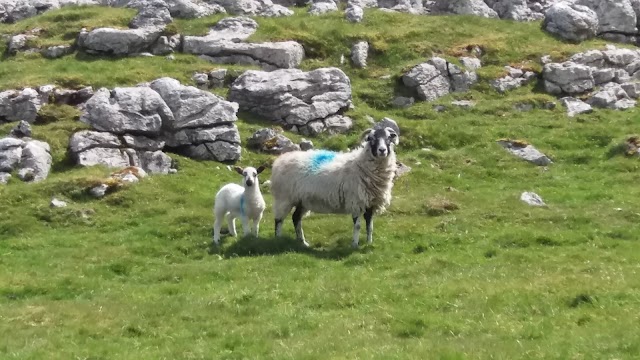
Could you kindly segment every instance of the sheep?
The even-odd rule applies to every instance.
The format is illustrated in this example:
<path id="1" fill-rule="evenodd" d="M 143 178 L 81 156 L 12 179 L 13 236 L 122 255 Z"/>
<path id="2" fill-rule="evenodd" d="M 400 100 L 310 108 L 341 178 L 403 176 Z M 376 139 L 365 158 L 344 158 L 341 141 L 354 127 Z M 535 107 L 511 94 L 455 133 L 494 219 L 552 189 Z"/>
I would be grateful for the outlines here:
<path id="1" fill-rule="evenodd" d="M 259 224 L 262 218 L 266 205 L 261 192 L 258 176 L 265 169 L 265 165 L 257 168 L 250 167 L 242 168 L 235 166 L 234 170 L 243 176 L 243 186 L 233 183 L 226 184 L 218 191 L 215 197 L 214 208 L 214 213 L 215 217 L 213 241 L 216 246 L 219 245 L 221 227 L 224 216 L 228 214 L 228 225 L 230 236 L 237 236 L 235 225 L 235 219 L 240 216 L 245 236 L 249 235 L 249 220 L 253 220 L 253 233 L 257 238 L 259 230 Z"/>
<path id="2" fill-rule="evenodd" d="M 362 134 L 360 147 L 346 153 L 340 153 L 324 150 L 298 151 L 288 152 L 279 156 L 272 165 L 271 190 L 274 199 L 275 237 L 281 237 L 283 220 L 295 206 L 292 217 L 297 239 L 306 247 L 310 246 L 305 239 L 301 223 L 302 217 L 312 211 L 318 213 L 351 214 L 354 223 L 353 230 L 352 247 L 357 248 L 359 243 L 360 217 L 363 213 L 366 225 L 368 245 L 373 243 L 373 213 L 382 213 L 390 203 L 394 177 L 397 165 L 394 147 L 399 144 L 399 136 L 391 127 L 368 129 Z"/>

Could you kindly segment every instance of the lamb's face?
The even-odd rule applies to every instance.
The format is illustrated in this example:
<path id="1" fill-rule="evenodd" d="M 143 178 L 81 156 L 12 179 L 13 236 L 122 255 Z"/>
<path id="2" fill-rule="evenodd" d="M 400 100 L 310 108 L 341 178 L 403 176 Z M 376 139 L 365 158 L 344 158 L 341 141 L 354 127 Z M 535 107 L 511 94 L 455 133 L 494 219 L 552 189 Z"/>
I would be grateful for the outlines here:
<path id="1" fill-rule="evenodd" d="M 379 129 L 369 130 L 365 137 L 365 139 L 370 149 L 372 156 L 377 157 L 383 158 L 388 156 L 393 150 L 393 146 L 397 145 L 399 141 L 397 133 L 389 127 Z"/>
<path id="2" fill-rule="evenodd" d="M 235 168 L 236 172 L 237 172 L 243 176 L 243 185 L 247 187 L 251 187 L 255 184 L 259 183 L 258 180 L 258 175 L 266 168 L 263 166 L 258 167 L 260 168 L 247 167 L 243 169 L 236 166 Z"/>

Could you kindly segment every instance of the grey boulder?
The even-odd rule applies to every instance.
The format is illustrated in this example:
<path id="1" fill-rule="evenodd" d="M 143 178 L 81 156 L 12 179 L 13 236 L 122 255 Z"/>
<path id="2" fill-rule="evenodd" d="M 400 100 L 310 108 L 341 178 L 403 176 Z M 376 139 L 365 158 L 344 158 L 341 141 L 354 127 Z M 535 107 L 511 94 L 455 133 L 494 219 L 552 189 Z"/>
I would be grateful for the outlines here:
<path id="1" fill-rule="evenodd" d="M 32 123 L 36 120 L 37 114 L 41 106 L 41 98 L 36 90 L 30 88 L 26 88 L 22 90 L 11 90 L 0 92 L 0 122 L 5 121 L 10 122 L 23 120 L 29 123 Z"/>
<path id="2" fill-rule="evenodd" d="M 545 30 L 564 39 L 574 41 L 583 41 L 595 37 L 599 28 L 599 21 L 597 13 L 588 7 L 570 2 L 557 2 L 547 10 L 543 24 Z"/>
<path id="3" fill-rule="evenodd" d="M 552 163 L 551 159 L 550 159 L 531 145 L 519 141 L 503 140 L 499 140 L 498 144 L 514 155 L 522 159 L 532 163 L 539 166 L 546 166 Z"/>
<path id="4" fill-rule="evenodd" d="M 136 29 L 126 29 L 100 28 L 92 30 L 88 32 L 84 29 L 80 34 L 77 41 L 79 48 L 88 53 L 95 54 L 101 54 L 121 56 L 142 53 L 151 47 L 158 39 L 162 31 L 162 27 L 147 27 Z"/>
<path id="5" fill-rule="evenodd" d="M 79 120 L 90 125 L 96 130 L 112 132 L 117 134 L 132 133 L 152 135 L 158 135 L 164 123 L 174 123 L 174 116 L 170 109 L 159 94 L 150 88 L 146 87 L 131 87 L 127 88 L 116 88 L 111 91 L 105 88 L 100 89 L 85 103 L 85 112 Z"/>
<path id="6" fill-rule="evenodd" d="M 239 104 L 240 109 L 286 125 L 304 126 L 312 122 L 321 121 L 348 109 L 351 104 L 351 84 L 349 79 L 343 71 L 337 68 L 322 68 L 307 72 L 295 69 L 285 69 L 268 72 L 251 70 L 247 71 L 237 78 L 231 86 L 228 99 Z"/>

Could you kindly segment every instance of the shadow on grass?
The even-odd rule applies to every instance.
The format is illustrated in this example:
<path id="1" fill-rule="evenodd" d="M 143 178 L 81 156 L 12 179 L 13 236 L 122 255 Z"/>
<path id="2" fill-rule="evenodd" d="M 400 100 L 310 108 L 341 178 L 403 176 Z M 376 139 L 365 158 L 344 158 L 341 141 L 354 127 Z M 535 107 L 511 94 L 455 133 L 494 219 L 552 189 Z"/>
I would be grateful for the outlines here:
<path id="1" fill-rule="evenodd" d="M 224 246 L 221 247 L 209 246 L 209 254 L 220 254 L 225 258 L 273 255 L 288 253 L 297 253 L 306 254 L 320 259 L 335 260 L 341 260 L 349 257 L 352 253 L 360 251 L 350 247 L 350 240 L 341 241 L 330 247 L 323 247 L 319 244 L 311 244 L 310 248 L 303 247 L 301 243 L 292 237 L 260 237 L 248 236 L 237 238 L 222 238 L 222 245 L 225 241 L 233 241 L 233 244 L 225 248 Z"/>

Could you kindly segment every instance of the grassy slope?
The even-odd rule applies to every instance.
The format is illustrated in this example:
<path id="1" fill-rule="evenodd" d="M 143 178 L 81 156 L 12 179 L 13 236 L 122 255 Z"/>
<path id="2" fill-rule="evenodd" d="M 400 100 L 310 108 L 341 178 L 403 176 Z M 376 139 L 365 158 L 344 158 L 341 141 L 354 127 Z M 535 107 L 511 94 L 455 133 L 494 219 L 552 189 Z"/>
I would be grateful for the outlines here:
<path id="1" fill-rule="evenodd" d="M 25 185 L 14 180 L 0 191 L 0 355 L 10 359 L 293 358 L 389 359 L 394 358 L 484 359 L 542 358 L 549 359 L 634 358 L 640 351 L 638 341 L 639 264 L 637 161 L 610 154 L 613 147 L 638 127 L 638 111 L 601 111 L 574 119 L 566 118 L 561 108 L 522 113 L 512 109 L 519 102 L 539 103 L 552 99 L 529 86 L 502 97 L 488 88 L 487 81 L 501 72 L 501 66 L 552 53 L 559 58 L 602 43 L 592 42 L 577 46 L 562 43 L 541 32 L 538 25 L 464 17 L 421 17 L 368 12 L 363 25 L 346 24 L 338 14 L 312 18 L 300 13 L 290 19 L 262 19 L 255 40 L 295 39 L 303 42 L 312 57 L 302 65 L 307 68 L 337 64 L 353 40 L 365 37 L 375 48 L 367 72 L 343 66 L 353 81 L 357 131 L 366 126 L 365 115 L 398 119 L 402 130 L 399 158 L 414 170 L 396 184 L 391 211 L 375 219 L 375 245 L 352 253 L 348 246 L 352 220 L 343 216 L 312 215 L 305 220 L 305 230 L 314 250 L 300 252 L 291 239 L 273 240 L 272 214 L 268 208 L 259 239 L 227 239 L 220 254 L 209 254 L 212 197 L 222 183 L 239 180 L 221 164 L 179 158 L 181 172 L 172 176 L 157 176 L 98 201 L 86 198 L 79 189 L 91 179 L 109 174 L 106 169 L 75 169 L 65 159 L 66 138 L 79 127 L 68 108 L 54 109 L 64 114 L 59 121 L 34 127 L 35 137 L 51 141 L 55 157 L 54 171 L 45 183 Z M 67 81 L 98 86 L 128 85 L 162 76 L 173 76 L 187 82 L 192 71 L 216 68 L 186 55 L 171 63 L 163 59 L 93 59 L 74 55 L 52 61 L 23 57 L 0 61 L 0 88 Z M 386 108 L 402 71 L 435 51 L 450 57 L 471 44 L 485 47 L 483 82 L 467 94 L 457 94 L 436 102 L 446 104 L 454 98 L 475 99 L 479 105 L 471 111 L 455 109 L 436 114 L 426 102 L 404 110 Z M 109 24 L 126 24 L 126 10 L 69 9 L 50 13 L 12 26 L 0 25 L 0 33 L 30 26 L 52 27 L 57 16 L 88 16 Z M 504 137 L 527 139 L 556 161 L 546 170 L 513 158 L 493 142 Z M 319 145 L 341 150 L 354 144 L 358 134 L 313 140 Z M 176 22 L 181 33 L 199 34 L 218 18 Z M 528 208 L 518 200 L 520 192 L 534 190 L 551 205 L 547 208 Z M 266 123 L 241 115 L 240 127 L 243 139 Z M 444 198 L 457 204 L 461 209 L 435 217 L 433 210 Z M 243 150 L 242 164 L 257 164 L 272 157 Z M 72 201 L 68 208 L 51 210 L 47 204 L 52 195 Z M 293 235 L 292 225 L 287 221 L 285 233 Z M 2 125 L 0 134 L 6 134 L 12 125 Z"/>

